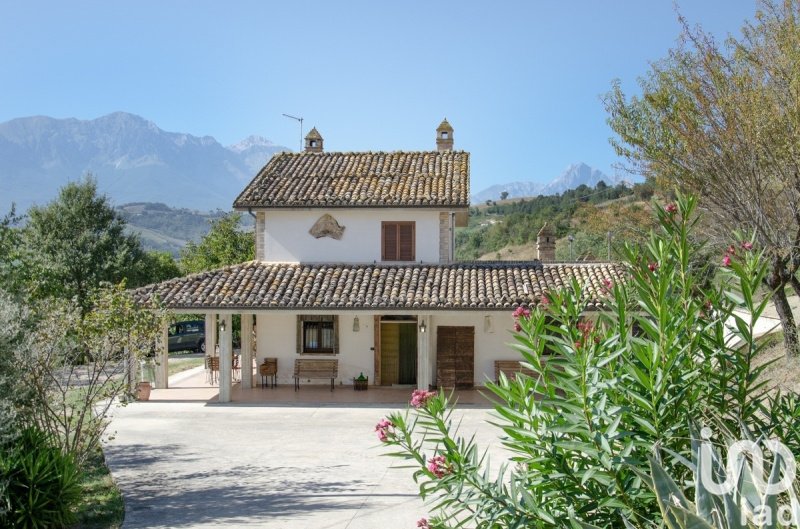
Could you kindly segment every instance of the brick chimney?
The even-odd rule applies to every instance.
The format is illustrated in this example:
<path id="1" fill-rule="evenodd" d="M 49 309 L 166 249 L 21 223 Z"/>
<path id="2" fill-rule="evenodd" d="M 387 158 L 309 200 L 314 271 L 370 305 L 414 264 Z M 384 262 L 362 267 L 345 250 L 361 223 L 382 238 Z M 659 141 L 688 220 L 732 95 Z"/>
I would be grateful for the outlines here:
<path id="1" fill-rule="evenodd" d="M 454 142 L 453 139 L 453 129 L 452 127 L 445 118 L 441 123 L 436 130 L 437 135 L 436 139 L 437 151 L 452 151 Z"/>
<path id="2" fill-rule="evenodd" d="M 555 229 L 546 222 L 537 234 L 537 257 L 541 262 L 551 261 L 555 261 L 556 238 Z"/>
<path id="3" fill-rule="evenodd" d="M 323 152 L 323 139 L 315 127 L 305 136 L 305 152 L 314 152 L 318 153 Z"/>

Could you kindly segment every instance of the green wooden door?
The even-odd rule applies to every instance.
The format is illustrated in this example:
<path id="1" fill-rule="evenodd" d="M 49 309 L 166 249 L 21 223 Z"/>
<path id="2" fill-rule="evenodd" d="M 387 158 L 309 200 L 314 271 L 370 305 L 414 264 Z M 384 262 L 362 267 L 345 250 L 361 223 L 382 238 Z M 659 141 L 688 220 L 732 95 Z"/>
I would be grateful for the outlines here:
<path id="1" fill-rule="evenodd" d="M 400 329 L 399 336 L 399 375 L 398 379 L 400 384 L 416 384 L 417 380 L 417 326 L 415 322 L 411 324 L 403 324 L 399 325 Z"/>
<path id="2" fill-rule="evenodd" d="M 404 384 L 416 384 L 417 378 L 417 327 L 416 322 L 404 322 L 381 322 L 380 348 L 381 364 L 381 385 Z"/>

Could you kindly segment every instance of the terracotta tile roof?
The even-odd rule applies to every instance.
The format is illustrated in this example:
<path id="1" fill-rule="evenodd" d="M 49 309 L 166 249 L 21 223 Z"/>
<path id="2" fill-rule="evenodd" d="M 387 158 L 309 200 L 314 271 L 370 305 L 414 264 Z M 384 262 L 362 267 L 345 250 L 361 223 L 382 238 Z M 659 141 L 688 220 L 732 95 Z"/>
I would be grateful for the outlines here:
<path id="1" fill-rule="evenodd" d="M 326 152 L 279 153 L 275 155 L 234 201 L 234 208 L 268 207 L 469 207 L 469 153 L 462 151 L 439 152 L 362 152 L 358 153 Z"/>
<path id="2" fill-rule="evenodd" d="M 319 264 L 271 263 L 251 261 L 240 264 L 143 287 L 132 291 L 137 302 L 147 304 L 156 298 L 172 309 L 296 309 L 307 310 L 336 309 L 482 310 L 491 309 L 511 309 L 521 304 L 528 305 L 537 304 L 544 291 L 567 286 L 574 277 L 587 286 L 592 299 L 591 308 L 599 308 L 605 280 L 618 281 L 625 277 L 624 265 L 609 263 L 592 263 L 544 264 L 537 262 L 468 262 L 448 264 L 422 264 L 404 265 L 382 264 Z"/>

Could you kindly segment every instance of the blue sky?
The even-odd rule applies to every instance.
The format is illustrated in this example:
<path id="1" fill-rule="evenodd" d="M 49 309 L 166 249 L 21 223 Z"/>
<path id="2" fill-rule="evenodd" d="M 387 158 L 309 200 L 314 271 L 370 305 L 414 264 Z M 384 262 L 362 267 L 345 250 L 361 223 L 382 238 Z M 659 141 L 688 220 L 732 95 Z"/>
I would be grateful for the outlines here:
<path id="1" fill-rule="evenodd" d="M 166 130 L 213 136 L 226 146 L 254 133 L 297 150 L 299 143 L 299 124 L 280 115 L 284 113 L 305 117 L 305 129 L 316 126 L 325 139 L 325 150 L 433 150 L 436 125 L 446 116 L 454 128 L 456 148 L 472 152 L 472 188 L 474 192 L 499 182 L 552 180 L 571 163 L 581 161 L 610 174 L 617 159 L 608 141 L 611 134 L 600 98 L 618 77 L 628 93 L 637 89 L 636 80 L 675 43 L 680 29 L 672 0 L 540 1 L 304 1 L 300 2 L 169 0 L 43 2 L 32 0 L 0 4 L 0 121 L 31 115 L 91 119 L 118 110 L 139 114 Z M 755 0 L 682 0 L 680 12 L 720 38 L 737 31 L 756 10 Z"/>

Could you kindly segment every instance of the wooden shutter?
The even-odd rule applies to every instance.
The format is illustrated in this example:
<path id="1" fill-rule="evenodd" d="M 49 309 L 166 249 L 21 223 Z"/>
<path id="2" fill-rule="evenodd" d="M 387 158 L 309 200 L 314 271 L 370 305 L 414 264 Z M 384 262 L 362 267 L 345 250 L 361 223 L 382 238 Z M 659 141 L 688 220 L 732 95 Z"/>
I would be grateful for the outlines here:
<path id="1" fill-rule="evenodd" d="M 398 225 L 398 260 L 403 261 L 415 261 L 414 242 L 414 223 L 402 223 Z"/>
<path id="2" fill-rule="evenodd" d="M 384 222 L 382 226 L 383 230 L 382 243 L 382 260 L 387 261 L 394 261 L 398 260 L 398 226 L 396 223 Z"/>
<path id="3" fill-rule="evenodd" d="M 381 258 L 385 261 L 415 261 L 415 222 L 382 222 L 382 251 Z"/>

